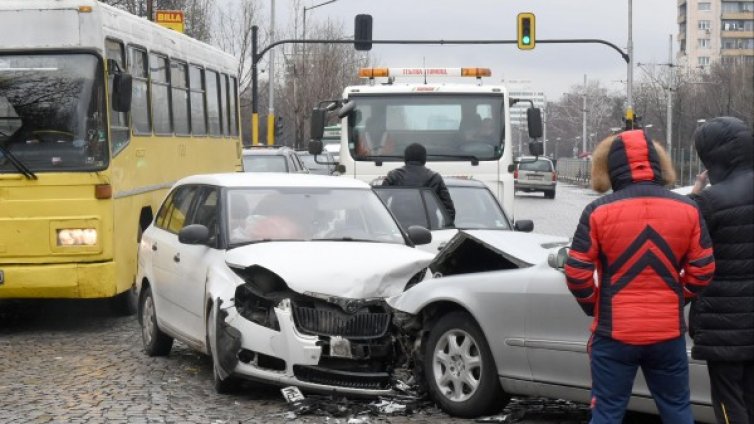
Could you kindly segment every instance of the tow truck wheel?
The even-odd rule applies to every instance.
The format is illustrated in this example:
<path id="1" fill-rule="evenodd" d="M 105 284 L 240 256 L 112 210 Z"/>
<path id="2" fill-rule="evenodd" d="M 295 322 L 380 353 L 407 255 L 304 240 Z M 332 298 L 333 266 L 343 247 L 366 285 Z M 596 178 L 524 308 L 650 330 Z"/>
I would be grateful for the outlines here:
<path id="1" fill-rule="evenodd" d="M 438 406 L 452 416 L 468 418 L 497 413 L 508 403 L 509 397 L 503 392 L 499 382 L 496 367 L 488 344 L 481 330 L 470 315 L 464 312 L 456 311 L 441 317 L 430 330 L 424 352 L 425 376 L 429 393 Z"/>
<path id="2" fill-rule="evenodd" d="M 216 358 L 214 352 L 217 352 L 216 347 L 216 324 L 215 322 L 216 316 L 215 306 L 213 305 L 209 311 L 207 318 L 207 327 L 208 349 L 212 365 L 214 387 L 217 393 L 222 394 L 228 394 L 236 392 L 240 386 L 240 382 L 237 378 L 230 375 L 223 378 Z"/>

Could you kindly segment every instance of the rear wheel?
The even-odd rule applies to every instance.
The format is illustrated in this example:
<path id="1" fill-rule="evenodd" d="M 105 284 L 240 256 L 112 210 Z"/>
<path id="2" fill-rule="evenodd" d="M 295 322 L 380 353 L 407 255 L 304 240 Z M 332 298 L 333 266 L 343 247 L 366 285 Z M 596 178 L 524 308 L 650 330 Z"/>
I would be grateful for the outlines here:
<path id="1" fill-rule="evenodd" d="M 143 290 L 143 294 L 141 298 L 141 312 L 140 319 L 142 330 L 142 339 L 145 351 L 150 356 L 164 356 L 168 355 L 172 348 L 173 342 L 173 338 L 162 332 L 158 326 L 153 296 L 151 292 L 151 288 L 147 286 Z"/>
<path id="2" fill-rule="evenodd" d="M 503 392 L 498 379 L 497 372 L 489 346 L 481 330 L 470 315 L 464 312 L 458 311 L 444 316 L 431 328 L 424 351 L 425 377 L 430 395 L 437 404 L 450 415 L 467 418 L 496 413 L 507 404 L 509 397 Z"/>
<path id="3" fill-rule="evenodd" d="M 236 392 L 240 385 L 240 380 L 237 378 L 230 375 L 222 377 L 221 373 L 215 353 L 217 350 L 217 342 L 216 325 L 215 306 L 213 305 L 208 313 L 207 324 L 208 349 L 212 363 L 213 373 L 214 387 L 217 393 L 222 394 L 228 394 Z"/>
<path id="4" fill-rule="evenodd" d="M 549 190 L 544 192 L 546 198 L 553 199 L 555 198 L 555 190 Z"/>

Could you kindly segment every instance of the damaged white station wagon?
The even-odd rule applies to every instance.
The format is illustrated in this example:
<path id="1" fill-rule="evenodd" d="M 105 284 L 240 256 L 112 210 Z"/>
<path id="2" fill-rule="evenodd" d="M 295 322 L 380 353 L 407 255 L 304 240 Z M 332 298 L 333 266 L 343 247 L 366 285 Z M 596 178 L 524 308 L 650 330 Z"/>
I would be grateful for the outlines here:
<path id="1" fill-rule="evenodd" d="M 391 371 L 399 358 L 391 332 L 392 314 L 384 299 L 399 294 L 422 279 L 433 256 L 411 246 L 429 242 L 431 237 L 427 229 L 414 226 L 404 233 L 369 185 L 355 180 L 309 175 L 277 174 L 253 175 L 239 173 L 195 176 L 182 179 L 169 193 L 151 226 L 144 232 L 139 251 L 139 317 L 145 350 L 150 356 L 168 355 L 175 338 L 212 357 L 215 386 L 220 393 L 234 389 L 239 377 L 282 385 L 295 385 L 308 390 L 373 395 L 391 393 Z"/>

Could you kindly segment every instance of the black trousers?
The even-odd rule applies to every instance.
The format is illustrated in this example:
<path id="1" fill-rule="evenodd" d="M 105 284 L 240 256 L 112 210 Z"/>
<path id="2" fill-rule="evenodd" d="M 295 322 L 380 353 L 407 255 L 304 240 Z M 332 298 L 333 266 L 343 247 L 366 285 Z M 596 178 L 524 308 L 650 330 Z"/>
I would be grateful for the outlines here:
<path id="1" fill-rule="evenodd" d="M 708 361 L 708 368 L 710 379 L 712 401 L 716 418 L 718 424 L 754 424 L 754 361 L 742 362 L 728 362 Z"/>

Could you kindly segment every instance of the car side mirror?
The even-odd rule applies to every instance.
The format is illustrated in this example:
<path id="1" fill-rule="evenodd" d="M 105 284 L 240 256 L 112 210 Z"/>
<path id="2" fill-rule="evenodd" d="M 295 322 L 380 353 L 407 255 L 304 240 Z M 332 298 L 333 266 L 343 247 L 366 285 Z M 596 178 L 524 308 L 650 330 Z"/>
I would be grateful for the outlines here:
<path id="1" fill-rule="evenodd" d="M 320 108 L 314 108 L 310 120 L 310 136 L 312 140 L 319 140 L 320 142 L 324 135 L 324 129 L 326 120 L 327 110 Z"/>
<path id="2" fill-rule="evenodd" d="M 517 220 L 514 224 L 514 228 L 516 231 L 523 232 L 529 232 L 533 231 L 534 227 L 533 221 L 531 220 Z"/>
<path id="3" fill-rule="evenodd" d="M 407 231 L 409 238 L 413 244 L 418 245 L 425 245 L 431 243 L 432 237 L 431 232 L 427 228 L 417 225 L 413 225 L 408 227 Z"/>
<path id="4" fill-rule="evenodd" d="M 555 253 L 550 253 L 548 256 L 548 265 L 555 269 L 564 269 L 568 255 L 568 247 L 562 247 Z"/>
<path id="5" fill-rule="evenodd" d="M 132 95 L 132 75 L 125 73 L 116 73 L 113 78 L 112 110 L 119 112 L 129 112 L 131 107 Z"/>
<path id="6" fill-rule="evenodd" d="M 196 245 L 204 245 L 208 244 L 210 237 L 209 230 L 206 226 L 199 224 L 193 224 L 185 226 L 181 229 L 178 235 L 179 242 L 183 244 Z"/>

